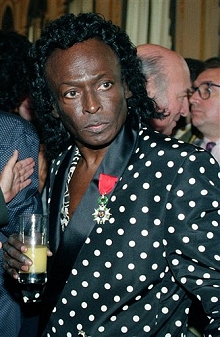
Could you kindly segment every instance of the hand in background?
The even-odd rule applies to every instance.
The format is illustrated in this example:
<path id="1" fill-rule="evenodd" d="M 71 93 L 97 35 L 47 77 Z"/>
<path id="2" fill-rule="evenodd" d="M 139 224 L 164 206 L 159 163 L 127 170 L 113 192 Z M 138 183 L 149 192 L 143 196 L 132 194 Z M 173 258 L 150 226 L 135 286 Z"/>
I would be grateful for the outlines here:
<path id="1" fill-rule="evenodd" d="M 15 150 L 12 156 L 7 163 L 2 171 L 0 175 L 0 186 L 4 196 L 6 204 L 10 201 L 15 197 L 17 193 L 23 189 L 31 183 L 31 179 L 29 178 L 33 172 L 35 163 L 32 158 L 27 158 L 18 162 L 18 152 L 19 151 Z"/>

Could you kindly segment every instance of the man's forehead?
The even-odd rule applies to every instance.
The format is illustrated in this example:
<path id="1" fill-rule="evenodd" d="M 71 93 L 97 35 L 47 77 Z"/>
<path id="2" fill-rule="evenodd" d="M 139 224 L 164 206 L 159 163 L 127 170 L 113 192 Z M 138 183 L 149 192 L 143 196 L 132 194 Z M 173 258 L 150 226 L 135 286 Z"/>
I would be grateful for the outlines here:
<path id="1" fill-rule="evenodd" d="M 67 58 L 69 62 L 70 61 L 80 59 L 82 53 L 84 58 L 88 56 L 88 61 L 96 59 L 110 60 L 112 63 L 114 59 L 115 63 L 119 63 L 118 57 L 110 46 L 104 42 L 100 40 L 95 38 L 92 38 L 81 42 L 79 42 L 65 49 L 57 48 L 56 48 L 48 58 L 46 64 L 51 62 L 51 60 L 57 62 L 58 57 L 62 63 L 62 59 Z"/>

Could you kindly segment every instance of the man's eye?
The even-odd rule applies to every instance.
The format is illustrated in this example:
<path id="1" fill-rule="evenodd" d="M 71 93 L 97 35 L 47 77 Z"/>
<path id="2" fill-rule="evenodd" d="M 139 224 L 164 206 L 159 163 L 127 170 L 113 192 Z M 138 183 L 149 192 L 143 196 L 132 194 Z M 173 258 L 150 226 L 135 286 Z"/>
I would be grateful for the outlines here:
<path id="1" fill-rule="evenodd" d="M 66 93 L 64 93 L 64 97 L 67 98 L 73 98 L 77 95 L 76 91 L 72 90 Z"/>
<path id="2" fill-rule="evenodd" d="M 99 90 L 106 90 L 112 87 L 112 83 L 110 82 L 106 82 L 102 84 L 101 84 L 98 89 Z"/>
<path id="3" fill-rule="evenodd" d="M 179 96 L 179 99 L 182 103 L 186 97 L 188 100 L 188 94 L 184 94 L 186 95 Z"/>
<path id="4" fill-rule="evenodd" d="M 205 90 L 206 93 L 211 93 L 212 91 L 211 87 L 206 87 Z"/>

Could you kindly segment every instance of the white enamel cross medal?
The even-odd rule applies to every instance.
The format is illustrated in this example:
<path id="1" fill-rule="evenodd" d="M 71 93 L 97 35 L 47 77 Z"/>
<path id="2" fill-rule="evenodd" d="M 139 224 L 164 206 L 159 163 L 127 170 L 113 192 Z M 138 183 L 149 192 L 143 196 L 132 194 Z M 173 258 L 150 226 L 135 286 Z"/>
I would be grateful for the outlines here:
<path id="1" fill-rule="evenodd" d="M 108 197 L 105 195 L 112 191 L 115 185 L 118 180 L 118 178 L 116 177 L 104 174 L 100 174 L 99 179 L 99 184 L 98 186 L 100 194 L 99 198 L 97 199 L 98 205 L 98 207 L 92 215 L 94 216 L 94 221 L 96 221 L 98 225 L 99 224 L 105 224 L 106 221 L 109 221 L 111 215 L 110 210 L 111 209 L 106 207 L 106 206 L 108 202 Z"/>

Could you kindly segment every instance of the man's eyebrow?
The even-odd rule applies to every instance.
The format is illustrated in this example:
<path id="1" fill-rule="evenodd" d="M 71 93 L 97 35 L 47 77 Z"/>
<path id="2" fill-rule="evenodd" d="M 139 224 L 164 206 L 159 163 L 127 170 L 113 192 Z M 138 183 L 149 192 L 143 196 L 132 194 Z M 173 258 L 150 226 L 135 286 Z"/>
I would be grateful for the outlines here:
<path id="1" fill-rule="evenodd" d="M 188 94 L 189 92 L 189 90 L 190 92 L 192 87 L 188 87 L 190 88 L 187 88 L 180 93 L 180 96 L 183 96 Z"/>
<path id="2" fill-rule="evenodd" d="M 62 82 L 62 83 L 59 84 L 61 85 L 76 85 L 81 81 L 77 79 L 73 79 L 71 80 Z M 100 80 L 106 76 L 110 76 L 104 72 L 99 74 L 95 74 L 91 77 L 93 77 L 93 79 L 98 80 L 96 81 Z"/>
<path id="3" fill-rule="evenodd" d="M 197 82 L 195 80 L 193 84 L 195 87 L 195 83 L 198 83 L 196 86 L 198 86 L 202 84 L 204 84 L 215 83 L 211 80 L 204 80 L 199 83 Z"/>

